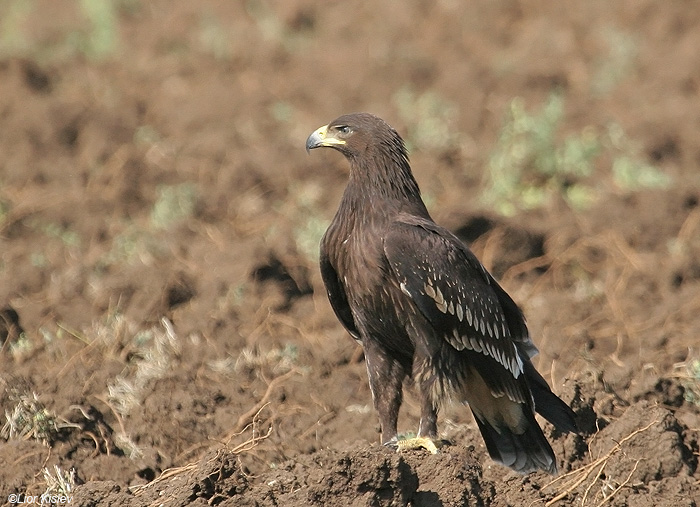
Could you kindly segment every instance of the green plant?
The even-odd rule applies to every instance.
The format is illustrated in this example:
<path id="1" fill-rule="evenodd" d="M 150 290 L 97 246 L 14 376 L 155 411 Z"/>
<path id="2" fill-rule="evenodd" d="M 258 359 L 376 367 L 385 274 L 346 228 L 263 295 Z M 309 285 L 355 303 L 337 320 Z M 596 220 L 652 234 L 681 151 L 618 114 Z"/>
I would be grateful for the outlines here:
<path id="1" fill-rule="evenodd" d="M 118 33 L 117 29 L 118 17 L 118 6 L 115 0 L 80 0 L 80 7 L 90 26 L 88 30 L 75 36 L 75 44 L 86 56 L 99 60 L 113 53 L 118 44 Z"/>
<path id="2" fill-rule="evenodd" d="M 301 224 L 294 228 L 293 232 L 297 248 L 306 256 L 310 259 L 314 260 L 318 259 L 320 242 L 329 224 L 328 221 L 319 217 L 309 213 L 303 220 Z"/>
<path id="3" fill-rule="evenodd" d="M 679 371 L 678 376 L 680 378 L 680 382 L 684 389 L 684 397 L 686 401 L 695 405 L 700 406 L 700 359 L 693 359 L 676 365 L 676 369 Z"/>
<path id="4" fill-rule="evenodd" d="M 67 247 L 76 247 L 80 245 L 80 237 L 78 233 L 64 226 L 51 222 L 45 224 L 42 228 L 43 231 L 47 236 L 59 239 Z"/>
<path id="5" fill-rule="evenodd" d="M 199 26 L 199 42 L 202 49 L 207 53 L 211 55 L 218 60 L 229 60 L 232 56 L 232 42 L 230 38 L 230 30 L 223 26 L 221 22 L 221 18 L 214 13 L 208 10 L 204 10 L 200 15 Z"/>
<path id="6" fill-rule="evenodd" d="M 296 345 L 288 343 L 282 348 L 275 348 L 264 351 L 264 352 L 254 347 L 243 348 L 233 366 L 233 370 L 236 372 L 243 370 L 261 370 L 266 367 L 271 368 L 272 372 L 277 373 L 285 373 L 293 368 L 298 360 L 298 349 Z"/>
<path id="7" fill-rule="evenodd" d="M 133 138 L 135 144 L 139 146 L 145 146 L 149 147 L 158 143 L 161 139 L 161 137 L 157 130 L 153 126 L 149 125 L 142 125 L 137 127 L 134 133 Z"/>
<path id="8" fill-rule="evenodd" d="M 443 151 L 454 147 L 460 143 L 460 137 L 454 126 L 458 110 L 455 104 L 443 98 L 434 91 L 429 91 L 419 94 L 414 91 L 408 86 L 404 86 L 395 92 L 392 98 L 401 119 L 409 126 L 405 140 L 410 152 L 414 148 L 426 151 Z"/>
<path id="9" fill-rule="evenodd" d="M 121 12 L 134 13 L 140 6 L 140 0 L 80 0 L 75 2 L 76 8 L 74 12 L 82 18 L 78 29 L 68 25 L 55 27 L 55 33 L 59 36 L 32 33 L 27 27 L 32 19 L 44 15 L 36 0 L 4 0 L 0 5 L 0 54 L 30 57 L 39 62 L 43 61 L 68 58 L 78 55 L 83 55 L 95 60 L 101 60 L 113 54 L 119 48 L 119 16 Z"/>
<path id="10" fill-rule="evenodd" d="M 6 422 L 0 430 L 0 437 L 6 440 L 15 439 L 27 439 L 32 438 L 47 443 L 53 442 L 58 434 L 60 426 L 58 418 L 55 414 L 47 409 L 34 392 L 22 392 L 16 389 L 10 389 L 10 399 L 16 404 L 11 411 L 5 411 Z"/>
<path id="11" fill-rule="evenodd" d="M 598 95 L 604 95 L 612 91 L 623 78 L 632 72 L 638 52 L 638 42 L 632 34 L 612 27 L 603 27 L 599 32 L 599 36 L 607 49 L 607 54 L 597 62 L 595 71 L 592 81 L 592 91 Z"/>
<path id="12" fill-rule="evenodd" d="M 272 117 L 277 121 L 281 123 L 288 123 L 293 120 L 294 111 L 294 107 L 288 102 L 282 100 L 278 100 L 271 104 L 269 111 Z"/>
<path id="13" fill-rule="evenodd" d="M 512 215 L 519 209 L 531 209 L 543 206 L 555 194 L 561 194 L 573 207 L 584 207 L 592 197 L 590 189 L 577 181 L 591 174 L 594 160 L 600 149 L 600 143 L 593 129 L 585 129 L 578 135 L 570 136 L 560 143 L 556 135 L 563 113 L 563 96 L 554 92 L 538 113 L 527 113 L 523 99 L 517 97 L 512 101 L 500 135 L 489 161 L 488 183 L 483 199 L 503 215 Z"/>
<path id="14" fill-rule="evenodd" d="M 39 218 L 29 220 L 27 224 L 29 227 L 42 233 L 48 237 L 48 238 L 60 240 L 63 245 L 68 248 L 80 246 L 81 242 L 80 234 L 65 225 L 50 221 L 45 221 Z"/>
<path id="15" fill-rule="evenodd" d="M 621 189 L 625 191 L 633 191 L 645 188 L 664 188 L 671 184 L 671 178 L 657 168 L 645 162 L 639 154 L 639 149 L 628 138 L 619 124 L 611 123 L 607 129 L 607 138 L 611 151 L 617 154 L 612 163 L 612 174 L 614 183 Z"/>
<path id="16" fill-rule="evenodd" d="M 151 224 L 158 229 L 164 229 L 193 215 L 199 198 L 199 196 L 196 186 L 190 183 L 185 183 L 173 186 L 160 186 L 157 191 L 158 195 L 157 199 L 151 211 Z"/>
<path id="17" fill-rule="evenodd" d="M 149 263 L 155 258 L 160 257 L 166 254 L 166 250 L 162 242 L 153 234 L 148 232 L 147 228 L 134 224 L 130 224 L 120 233 L 113 238 L 111 248 L 100 261 L 97 266 L 98 270 L 106 266 L 117 265 L 124 263 L 130 264 L 136 262 Z"/>
<path id="18" fill-rule="evenodd" d="M 556 196 L 561 196 L 573 209 L 584 209 L 594 202 L 599 189 L 592 177 L 602 164 L 603 156 L 611 160 L 610 175 L 614 184 L 623 191 L 632 191 L 647 187 L 661 187 L 670 183 L 670 178 L 656 168 L 644 162 L 618 125 L 612 124 L 602 133 L 590 126 L 584 127 L 580 132 L 561 139 L 558 133 L 564 110 L 564 100 L 561 94 L 553 92 L 539 111 L 527 112 L 522 98 L 515 98 L 511 103 L 498 140 L 489 160 L 486 187 L 482 198 L 485 203 L 503 215 L 512 215 L 521 210 L 533 209 L 545 206 Z"/>
<path id="19" fill-rule="evenodd" d="M 292 25 L 286 23 L 274 9 L 275 2 L 267 2 L 259 0 L 247 0 L 245 5 L 247 13 L 254 21 L 263 39 L 274 42 L 289 52 L 297 51 L 305 47 L 311 40 L 309 34 L 313 29 L 313 23 L 312 19 L 307 17 L 302 14 L 297 22 Z"/>
<path id="20" fill-rule="evenodd" d="M 323 194 L 322 189 L 316 183 L 298 183 L 291 186 L 289 192 L 291 199 L 281 205 L 278 213 L 285 214 L 290 213 L 292 217 L 292 231 L 297 250 L 305 255 L 307 259 L 315 263 L 318 259 L 320 241 L 329 224 L 328 220 L 324 218 L 319 206 L 319 202 Z M 271 236 L 278 234 L 274 226 L 267 232 Z"/>
<path id="21" fill-rule="evenodd" d="M 29 339 L 25 332 L 21 332 L 16 340 L 10 343 L 10 351 L 12 355 L 15 359 L 29 355 L 29 354 L 34 348 L 32 343 Z"/>

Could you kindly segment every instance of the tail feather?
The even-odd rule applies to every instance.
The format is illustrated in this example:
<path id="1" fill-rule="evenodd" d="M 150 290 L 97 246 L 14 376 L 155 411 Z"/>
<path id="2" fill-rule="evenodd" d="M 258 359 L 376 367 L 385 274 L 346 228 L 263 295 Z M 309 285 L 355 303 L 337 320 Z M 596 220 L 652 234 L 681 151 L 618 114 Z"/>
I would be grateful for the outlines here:
<path id="1" fill-rule="evenodd" d="M 474 415 L 490 456 L 494 460 L 516 471 L 524 474 L 541 469 L 551 474 L 557 474 L 556 458 L 553 451 L 541 429 L 528 409 L 524 407 L 523 414 L 527 420 L 525 430 L 522 434 L 517 434 L 505 425 L 494 427 L 487 421 L 482 421 L 476 413 Z"/>
<path id="2" fill-rule="evenodd" d="M 536 411 L 556 427 L 559 431 L 577 433 L 578 431 L 573 410 L 563 401 L 553 393 L 545 380 L 529 361 L 523 361 L 524 369 L 524 373 L 531 391 Z"/>

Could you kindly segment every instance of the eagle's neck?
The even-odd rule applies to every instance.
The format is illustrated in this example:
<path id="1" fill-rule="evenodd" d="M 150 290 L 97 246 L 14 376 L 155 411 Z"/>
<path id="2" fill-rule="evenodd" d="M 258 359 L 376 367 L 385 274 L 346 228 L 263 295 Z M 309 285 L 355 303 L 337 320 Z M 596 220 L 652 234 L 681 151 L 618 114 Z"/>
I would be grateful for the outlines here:
<path id="1" fill-rule="evenodd" d="M 396 148 L 392 146 L 384 146 L 367 156 L 350 159 L 351 167 L 349 182 L 343 197 L 344 204 L 352 207 L 354 213 L 367 214 L 389 214 L 393 211 L 411 211 L 417 214 L 429 216 L 422 199 L 419 187 L 412 173 L 405 150 Z"/>
<path id="2" fill-rule="evenodd" d="M 350 177 L 337 212 L 324 237 L 321 245 L 342 281 L 348 275 L 364 282 L 356 284 L 353 297 L 358 297 L 357 288 L 373 288 L 384 283 L 382 269 L 375 263 L 382 259 L 383 240 L 387 230 L 401 213 L 430 218 L 427 210 L 421 198 L 419 187 L 412 174 L 405 151 L 394 157 L 383 154 L 355 158 L 349 157 L 351 165 Z"/>

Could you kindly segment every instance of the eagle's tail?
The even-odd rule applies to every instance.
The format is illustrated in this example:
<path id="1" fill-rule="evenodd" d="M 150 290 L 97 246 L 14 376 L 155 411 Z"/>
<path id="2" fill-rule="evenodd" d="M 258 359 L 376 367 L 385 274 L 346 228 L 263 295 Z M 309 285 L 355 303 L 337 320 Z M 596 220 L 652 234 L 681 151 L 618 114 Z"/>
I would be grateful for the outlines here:
<path id="1" fill-rule="evenodd" d="M 524 474 L 537 470 L 543 470 L 552 474 L 556 474 L 557 468 L 555 456 L 552 449 L 533 415 L 526 406 L 523 406 L 523 415 L 526 419 L 523 433 L 516 433 L 506 425 L 493 426 L 487 421 L 483 420 L 475 413 L 476 420 L 490 456 L 494 460 L 516 471 Z"/>
<path id="2" fill-rule="evenodd" d="M 559 430 L 563 432 L 578 432 L 574 412 L 567 404 L 553 393 L 545 380 L 529 361 L 523 361 L 525 376 L 531 391 L 536 411 L 551 423 Z"/>

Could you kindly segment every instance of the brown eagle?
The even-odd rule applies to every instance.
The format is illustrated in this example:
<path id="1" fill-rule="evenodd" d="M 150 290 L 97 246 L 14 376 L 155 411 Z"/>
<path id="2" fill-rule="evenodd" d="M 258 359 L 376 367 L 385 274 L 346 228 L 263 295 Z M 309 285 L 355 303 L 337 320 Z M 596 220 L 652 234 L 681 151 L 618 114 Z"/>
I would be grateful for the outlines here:
<path id="1" fill-rule="evenodd" d="M 523 474 L 539 469 L 555 474 L 557 468 L 554 453 L 534 417 L 536 411 L 562 431 L 577 431 L 573 411 L 552 392 L 530 360 L 538 352 L 530 337 L 521 310 L 456 235 L 435 223 L 428 213 L 411 170 L 405 144 L 397 132 L 383 120 L 367 112 L 341 116 L 312 133 L 306 141 L 307 150 L 326 146 L 340 151 L 350 162 L 349 180 L 337 212 L 321 242 L 320 255 L 321 272 L 333 311 L 350 334 L 362 344 L 374 403 L 380 419 L 382 444 L 405 446 L 397 440 L 397 420 L 402 398 L 402 384 L 407 377 L 414 378 L 421 400 L 421 417 L 417 437 L 406 445 L 436 449 L 438 404 L 451 397 L 470 406 L 491 458 Z"/>

